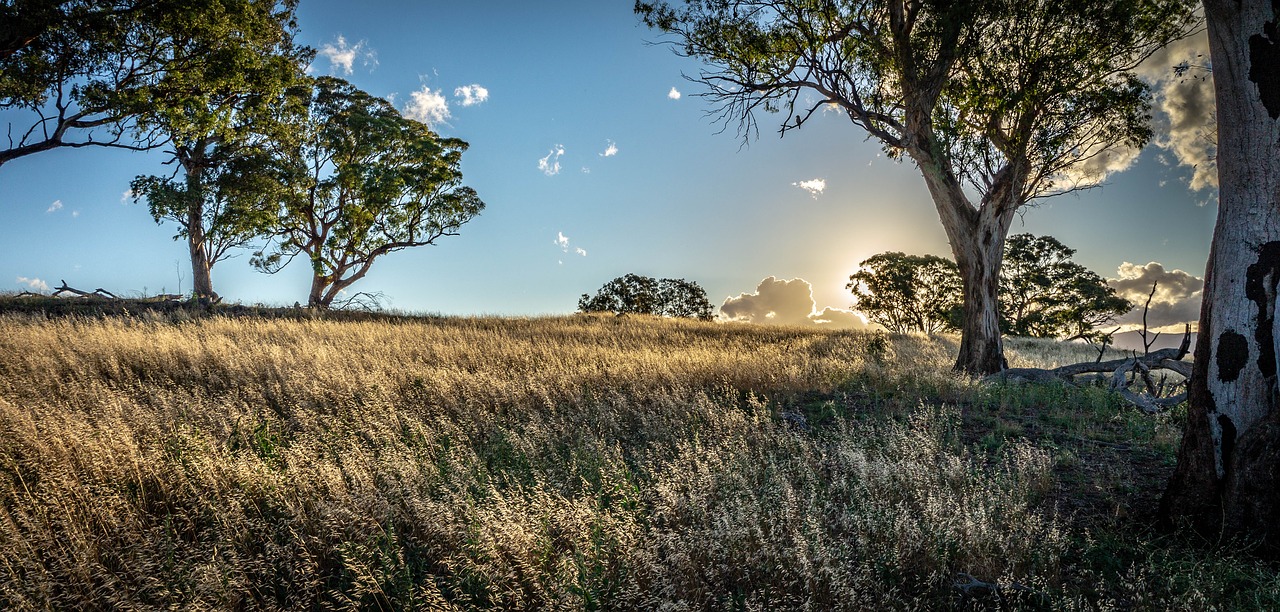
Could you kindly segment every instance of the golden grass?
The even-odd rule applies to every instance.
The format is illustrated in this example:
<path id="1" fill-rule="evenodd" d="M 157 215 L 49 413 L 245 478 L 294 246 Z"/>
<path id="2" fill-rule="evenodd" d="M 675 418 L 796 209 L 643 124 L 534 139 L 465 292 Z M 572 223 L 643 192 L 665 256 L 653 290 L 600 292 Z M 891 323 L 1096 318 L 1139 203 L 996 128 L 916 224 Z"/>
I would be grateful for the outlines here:
<path id="1" fill-rule="evenodd" d="M 974 381 L 949 374 L 955 340 L 629 318 L 575 316 L 543 319 L 447 319 L 385 323 L 210 318 L 196 321 L 0 318 L 0 608 L 361 609 L 857 609 L 955 605 L 957 571 L 1043 595 L 1063 591 L 1061 573 L 1072 535 L 1046 497 L 1055 484 L 1053 452 L 1016 440 L 989 453 L 964 443 L 960 408 L 984 394 Z M 1053 364 L 1075 348 L 1029 343 L 1010 351 L 1021 363 Z"/>

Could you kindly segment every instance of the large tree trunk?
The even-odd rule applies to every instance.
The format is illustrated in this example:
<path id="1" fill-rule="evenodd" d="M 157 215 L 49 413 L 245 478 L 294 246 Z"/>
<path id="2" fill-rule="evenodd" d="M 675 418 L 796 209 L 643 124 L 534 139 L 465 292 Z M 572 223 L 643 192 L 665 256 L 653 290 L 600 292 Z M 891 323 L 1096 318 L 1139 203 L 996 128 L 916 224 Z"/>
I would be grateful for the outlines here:
<path id="1" fill-rule="evenodd" d="M 332 301 L 331 295 L 326 299 L 326 290 L 331 283 L 328 276 L 315 272 L 313 275 L 308 301 L 308 307 L 313 308 L 327 309 L 330 305 Z"/>
<path id="2" fill-rule="evenodd" d="M 206 243 L 206 232 L 204 226 L 204 212 L 203 157 L 193 157 L 185 167 L 188 199 L 187 206 L 187 230 L 193 282 L 193 297 L 217 300 L 218 296 L 213 290 L 211 278 L 211 264 L 209 260 Z"/>
<path id="3" fill-rule="evenodd" d="M 978 214 L 978 223 L 973 226 L 956 228 L 954 232 L 948 228 L 954 254 L 962 281 L 964 297 L 964 307 L 959 354 L 954 366 L 955 370 L 978 375 L 986 375 L 998 372 L 1005 368 L 998 307 L 999 271 L 1002 263 L 1004 241 L 1008 224 Z"/>
<path id="4" fill-rule="evenodd" d="M 1280 400 L 1277 396 L 1277 287 L 1280 283 L 1280 120 L 1280 2 L 1261 0 L 1205 0 L 1218 114 L 1219 210 L 1207 269 L 1194 370 L 1190 385 L 1188 422 L 1176 470 L 1160 506 L 1163 519 L 1175 524 L 1188 523 L 1211 537 L 1222 535 L 1260 540 L 1271 555 L 1280 552 Z"/>
<path id="5" fill-rule="evenodd" d="M 961 328 L 961 343 L 954 370 L 982 377 L 998 372 L 1005 368 L 998 310 L 998 283 L 1005 239 L 1016 207 L 1012 205 L 1011 194 L 1015 193 L 1012 171 L 1002 173 L 981 207 L 976 208 L 970 203 L 961 186 L 954 176 L 940 167 L 938 159 L 927 150 L 916 149 L 912 154 L 921 170 L 948 238 L 962 280 L 964 313 Z"/>

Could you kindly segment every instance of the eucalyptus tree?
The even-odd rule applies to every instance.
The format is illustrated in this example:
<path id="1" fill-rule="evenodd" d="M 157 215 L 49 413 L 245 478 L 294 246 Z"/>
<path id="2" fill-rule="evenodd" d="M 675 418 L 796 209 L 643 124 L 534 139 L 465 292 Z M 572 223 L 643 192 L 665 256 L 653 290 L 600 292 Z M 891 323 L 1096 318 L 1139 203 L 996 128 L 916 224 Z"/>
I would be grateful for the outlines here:
<path id="1" fill-rule="evenodd" d="M 61 148 L 104 147 L 145 150 L 163 143 L 163 135 L 147 130 L 138 131 L 134 122 L 138 109 L 135 103 L 173 65 L 165 52 L 159 22 L 166 12 L 180 9 L 183 3 L 172 0 L 0 0 L 0 108 L 9 118 L 7 146 L 0 150 L 0 165 L 24 156 Z"/>
<path id="2" fill-rule="evenodd" d="M 634 274 L 628 274 L 609 281 L 598 290 L 595 295 L 582 294 L 578 303 L 579 310 L 584 313 L 597 312 L 629 313 L 704 320 L 711 320 L 713 308 L 704 289 L 696 282 L 683 279 L 660 279 Z"/>
<path id="3" fill-rule="evenodd" d="M 909 157 L 920 171 L 946 232 L 963 281 L 965 314 L 956 369 L 973 373 L 998 372 L 1003 360 L 997 297 L 1003 243 L 1014 216 L 1034 199 L 1085 187 L 1113 147 L 1141 147 L 1149 138 L 1147 89 L 1131 70 L 1165 44 L 1186 34 L 1194 23 L 1192 0 L 723 0 L 686 0 L 683 6 L 639 0 L 634 7 L 646 25 L 673 35 L 677 53 L 701 59 L 709 67 L 697 77 L 724 121 L 737 121 L 745 138 L 758 134 L 757 111 L 781 112 L 780 134 L 796 130 L 821 109 L 839 110 L 858 128 L 879 141 L 892 158 Z"/>
<path id="4" fill-rule="evenodd" d="M 442 138 L 424 124 L 404 117 L 387 101 L 367 94 L 341 79 L 320 76 L 303 96 L 296 120 L 296 136 L 283 138 L 272 144 L 281 197 L 271 245 L 255 255 L 254 263 L 265 272 L 276 272 L 296 256 L 306 256 L 313 271 L 308 305 L 327 309 L 341 292 L 365 276 L 376 259 L 402 249 L 433 244 L 442 237 L 458 235 L 460 227 L 481 212 L 485 206 L 473 189 L 463 185 L 459 161 L 468 144 L 458 139 Z"/>
<path id="5" fill-rule="evenodd" d="M 133 182 L 136 197 L 146 199 L 155 220 L 172 220 L 180 226 L 178 237 L 186 238 L 191 261 L 194 297 L 217 299 L 212 284 L 212 266 L 233 246 L 240 246 L 266 231 L 272 215 L 260 209 L 269 205 L 261 173 L 267 154 L 263 144 L 283 139 L 290 129 L 281 118 L 288 88 L 304 81 L 303 71 L 312 52 L 293 43 L 295 0 L 196 0 L 189 10 L 173 10 L 158 20 L 165 37 L 163 54 L 182 69 L 168 71 L 135 103 L 139 105 L 138 125 L 165 134 L 172 160 L 183 173 L 181 183 L 171 177 L 141 176 Z"/>
<path id="6" fill-rule="evenodd" d="M 1133 309 L 1133 304 L 1115 293 L 1100 276 L 1070 258 L 1077 252 L 1051 236 L 1040 236 L 1024 233 L 1008 236 L 1000 274 L 1000 308 L 1002 329 L 1009 335 L 1048 338 L 1080 339 L 1098 337 L 1095 328 Z"/>
<path id="7" fill-rule="evenodd" d="M 963 307 L 961 300 L 961 284 L 954 261 L 932 255 L 915 256 L 897 252 L 878 253 L 861 262 L 859 271 L 850 276 L 847 286 L 856 299 L 855 307 L 872 321 L 895 333 L 917 331 L 930 334 L 954 329 Z"/>
<path id="8" fill-rule="evenodd" d="M 1176 470 L 1160 506 L 1164 517 L 1175 522 L 1188 521 L 1210 537 L 1229 536 L 1260 540 L 1270 555 L 1280 554 L 1280 398 L 1280 361 L 1277 357 L 1277 313 L 1280 277 L 1280 5 L 1274 0 L 1204 0 L 1217 105 L 1219 209 L 1207 266 L 1193 372 L 1189 384 L 1187 423 Z"/>

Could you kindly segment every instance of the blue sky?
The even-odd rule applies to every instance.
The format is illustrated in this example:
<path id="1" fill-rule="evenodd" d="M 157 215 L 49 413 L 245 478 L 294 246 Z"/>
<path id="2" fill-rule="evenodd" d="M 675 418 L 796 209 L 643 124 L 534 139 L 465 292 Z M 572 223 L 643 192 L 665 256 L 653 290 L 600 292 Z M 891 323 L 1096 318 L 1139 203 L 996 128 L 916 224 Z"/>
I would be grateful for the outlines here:
<path id="1" fill-rule="evenodd" d="M 384 257 L 352 290 L 383 292 L 394 309 L 449 314 L 529 315 L 572 312 L 579 296 L 624 273 L 697 280 L 715 303 L 752 291 L 766 277 L 807 279 L 817 309 L 851 307 L 844 284 L 861 259 L 885 250 L 950 255 L 932 204 L 914 166 L 881 158 L 878 146 L 838 114 L 823 115 L 780 140 L 774 130 L 778 116 L 761 116 L 761 137 L 748 145 L 707 117 L 708 104 L 681 74 L 697 74 L 698 63 L 676 56 L 634 18 L 630 2 L 377 2 L 353 3 L 302 0 L 299 11 L 300 41 L 321 50 L 313 71 L 340 76 L 412 113 L 417 100 L 444 99 L 450 115 L 434 117 L 436 131 L 471 143 L 463 159 L 464 181 L 478 191 L 488 208 L 456 237 Z M 39 279 L 52 288 L 63 278 L 73 287 L 152 293 L 190 290 L 189 265 L 173 225 L 155 225 L 144 206 L 122 197 L 134 175 L 169 173 L 165 154 L 83 149 L 41 153 L 0 167 L 0 290 L 23 290 Z M 1053 235 L 1078 251 L 1076 260 L 1106 277 L 1118 277 L 1121 264 L 1160 262 L 1163 274 L 1202 276 L 1215 214 L 1211 189 L 1189 190 L 1195 154 L 1185 132 L 1206 113 L 1185 90 L 1201 86 L 1164 80 L 1156 112 L 1165 147 L 1148 147 L 1133 164 L 1094 190 L 1047 200 L 1015 222 L 1014 231 Z M 280 304 L 305 301 L 309 270 L 297 263 L 273 277 L 251 269 L 247 253 L 214 268 L 214 288 L 230 302 Z M 483 87 L 488 96 L 465 106 L 463 86 Z M 30 118 L 10 112 L 0 119 L 18 129 Z M 819 194 L 798 184 L 818 178 L 826 182 Z M 1148 71 L 1158 79 L 1168 71 L 1158 65 Z M 1185 292 L 1168 296 L 1170 303 L 1191 297 Z"/>

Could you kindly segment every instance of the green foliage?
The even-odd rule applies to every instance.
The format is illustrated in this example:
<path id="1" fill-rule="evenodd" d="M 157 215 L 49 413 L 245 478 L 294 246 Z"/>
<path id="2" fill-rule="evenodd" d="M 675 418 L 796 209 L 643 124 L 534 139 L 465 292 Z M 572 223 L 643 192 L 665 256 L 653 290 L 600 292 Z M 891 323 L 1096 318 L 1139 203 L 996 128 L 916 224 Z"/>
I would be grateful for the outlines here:
<path id="1" fill-rule="evenodd" d="M 238 155 L 215 167 L 208 168 L 201 173 L 201 181 L 176 181 L 170 177 L 140 176 L 130 182 L 134 200 L 145 200 L 156 223 L 173 220 L 180 227 L 173 239 L 191 240 L 190 222 L 192 210 L 198 211 L 199 220 L 196 224 L 202 234 L 209 267 L 225 258 L 233 248 L 244 246 L 272 229 L 275 219 L 271 205 L 273 192 L 277 191 L 278 184 L 270 179 L 263 157 L 259 153 L 241 151 Z"/>
<path id="2" fill-rule="evenodd" d="M 860 263 L 860 270 L 851 276 L 847 287 L 855 296 L 857 308 L 872 321 L 895 333 L 915 331 L 933 333 L 956 328 L 957 314 L 962 307 L 960 279 L 954 261 L 931 255 L 917 256 L 894 252 L 876 254 Z"/>
<path id="3" fill-rule="evenodd" d="M 185 173 L 183 185 L 169 177 L 139 176 L 133 183 L 136 199 L 145 199 L 156 222 L 171 220 L 181 228 L 176 237 L 186 237 L 190 247 L 195 296 L 214 296 L 209 269 L 233 247 L 243 246 L 269 229 L 279 190 L 269 178 L 267 144 L 285 137 L 288 127 L 285 122 L 285 92 L 304 78 L 303 69 L 312 52 L 293 43 L 295 0 L 204 0 L 156 15 L 164 39 L 157 49 L 167 62 L 183 68 L 166 72 L 152 87 L 125 100 L 127 109 L 137 114 L 138 127 L 162 133 L 172 146 L 173 158 Z"/>
<path id="4" fill-rule="evenodd" d="M 473 189 L 462 184 L 460 160 L 468 145 L 463 140 L 439 137 L 426 125 L 404 117 L 387 101 L 372 96 L 338 78 L 320 77 L 305 92 L 298 90 L 292 104 L 295 135 L 275 143 L 272 152 L 275 177 L 283 190 L 273 245 L 255 255 L 254 263 L 263 271 L 275 272 L 300 253 L 308 259 L 314 272 L 309 304 L 327 309 L 340 292 L 364 276 L 377 258 L 394 251 L 432 244 L 442 237 L 458 235 L 459 228 L 483 210 L 484 204 Z"/>
<path id="5" fill-rule="evenodd" d="M 712 308 L 705 291 L 698 283 L 681 279 L 659 279 L 631 274 L 608 281 L 593 297 L 583 293 L 578 303 L 580 312 L 605 312 L 645 314 L 670 317 L 680 317 L 707 320 L 712 319 Z"/>
<path id="6" fill-rule="evenodd" d="M 208 113 L 199 109 L 224 106 L 238 92 L 272 93 L 263 74 L 278 72 L 281 64 L 295 63 L 308 52 L 291 45 L 295 0 L 73 0 L 58 2 L 37 0 L 7 0 L 0 3 L 0 109 L 19 109 L 33 116 L 31 127 L 0 153 L 0 164 L 16 158 L 60 147 L 104 146 L 137 149 L 153 148 L 178 135 L 224 132 L 228 111 Z"/>
<path id="7" fill-rule="evenodd" d="M 1133 309 L 1133 304 L 1121 297 L 1098 275 L 1070 259 L 1076 252 L 1051 236 L 1036 237 L 1030 234 L 1019 234 L 1008 237 L 1000 277 L 1000 308 L 1002 329 L 1010 335 L 1046 338 L 1077 338 L 1094 337 L 1094 328 Z"/>
<path id="8" fill-rule="evenodd" d="M 687 0 L 682 3 L 638 0 L 634 9 L 645 25 L 673 36 L 677 51 L 709 65 L 701 80 L 724 121 L 739 121 L 745 136 L 757 132 L 756 110 L 783 113 L 781 132 L 797 129 L 825 104 L 834 104 L 895 157 L 907 152 L 940 180 L 967 182 L 987 200 L 999 195 L 999 206 L 1017 208 L 1036 196 L 1072 189 L 1097 153 L 1112 146 L 1140 146 L 1149 139 L 1147 90 L 1130 71 L 1142 58 L 1189 32 L 1195 21 L 1192 0 L 1083 0 L 1074 2 L 1005 0 L 906 3 L 896 0 L 786 2 L 781 0 Z"/>

